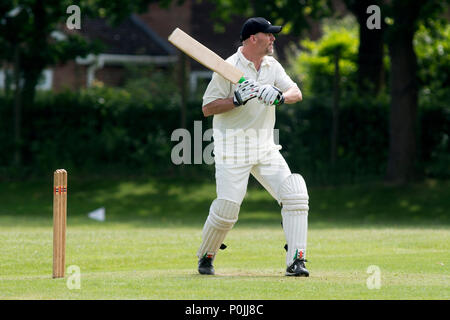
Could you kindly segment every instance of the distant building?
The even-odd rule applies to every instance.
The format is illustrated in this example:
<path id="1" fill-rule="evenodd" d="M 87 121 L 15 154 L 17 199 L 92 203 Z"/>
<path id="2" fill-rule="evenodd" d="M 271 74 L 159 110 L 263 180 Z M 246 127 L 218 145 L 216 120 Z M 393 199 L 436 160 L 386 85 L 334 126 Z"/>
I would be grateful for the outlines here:
<path id="1" fill-rule="evenodd" d="M 105 51 L 97 55 L 89 55 L 84 58 L 79 58 L 66 64 L 53 67 L 53 89 L 58 90 L 65 87 L 74 88 L 89 87 L 96 80 L 100 81 L 107 85 L 114 86 L 120 86 L 124 84 L 125 68 L 127 64 L 144 65 L 154 65 L 162 67 L 172 64 L 177 61 L 176 51 L 168 42 L 160 37 L 153 31 L 136 15 L 132 15 L 116 27 L 111 27 L 102 19 L 83 19 L 80 34 L 89 40 L 100 40 L 105 46 Z"/>

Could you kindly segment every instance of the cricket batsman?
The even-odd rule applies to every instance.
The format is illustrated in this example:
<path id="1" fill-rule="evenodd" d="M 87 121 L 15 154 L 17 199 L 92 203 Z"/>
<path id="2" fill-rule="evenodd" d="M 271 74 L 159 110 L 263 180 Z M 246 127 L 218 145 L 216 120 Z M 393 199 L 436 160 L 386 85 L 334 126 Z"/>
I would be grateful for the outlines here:
<path id="1" fill-rule="evenodd" d="M 273 57 L 275 34 L 279 33 L 283 27 L 273 25 L 262 17 L 254 17 L 247 20 L 242 27 L 240 37 L 242 44 L 235 53 L 226 60 L 234 66 L 244 72 L 245 82 L 235 85 L 215 72 L 203 96 L 203 113 L 205 117 L 213 115 L 213 129 L 216 185 L 217 198 L 212 201 L 207 218 L 202 231 L 202 242 L 197 253 L 199 259 L 198 270 L 200 274 L 213 275 L 215 271 L 213 265 L 214 260 L 227 234 L 237 222 L 241 204 L 245 196 L 250 173 L 277 201 L 281 207 L 282 223 L 287 243 L 286 266 L 286 276 L 310 276 L 305 266 L 306 245 L 307 241 L 308 194 L 304 178 L 299 174 L 292 172 L 280 152 L 281 146 L 276 144 L 274 140 L 275 111 L 283 104 L 291 104 L 302 100 L 302 94 L 296 83 L 292 81 L 278 61 Z"/>

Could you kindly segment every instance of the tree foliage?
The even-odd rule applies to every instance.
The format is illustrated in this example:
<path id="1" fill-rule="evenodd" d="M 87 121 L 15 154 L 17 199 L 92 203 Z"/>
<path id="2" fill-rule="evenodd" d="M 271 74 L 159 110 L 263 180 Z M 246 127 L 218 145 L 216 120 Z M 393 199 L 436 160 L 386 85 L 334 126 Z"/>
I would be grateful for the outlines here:
<path id="1" fill-rule="evenodd" d="M 441 104 L 443 107 L 450 108 L 450 24 L 436 21 L 421 24 L 418 29 L 414 41 L 416 52 L 418 59 L 418 76 L 421 93 L 422 105 Z"/>
<path id="2" fill-rule="evenodd" d="M 251 0 L 247 1 L 235 0 L 219 0 L 214 2 L 215 6 L 213 16 L 216 20 L 218 24 L 222 24 L 231 20 L 233 16 L 239 15 L 248 17 L 253 16 L 262 16 L 269 20 L 274 24 L 284 26 L 282 33 L 299 35 L 310 27 L 310 23 L 312 19 L 318 19 L 330 16 L 332 12 L 332 0 L 326 0 Z"/>
<path id="3" fill-rule="evenodd" d="M 356 61 L 358 45 L 358 40 L 357 31 L 354 25 L 348 23 L 338 26 L 329 24 L 325 24 L 323 30 L 323 36 L 317 41 L 306 39 L 300 42 L 301 49 L 298 55 L 294 58 L 291 73 L 297 75 L 301 84 L 303 93 L 307 96 L 311 95 L 328 96 L 333 88 L 333 78 L 335 70 L 334 63 L 334 55 L 337 50 L 340 53 L 339 66 L 343 88 L 354 85 L 355 77 L 355 73 L 357 69 Z"/>

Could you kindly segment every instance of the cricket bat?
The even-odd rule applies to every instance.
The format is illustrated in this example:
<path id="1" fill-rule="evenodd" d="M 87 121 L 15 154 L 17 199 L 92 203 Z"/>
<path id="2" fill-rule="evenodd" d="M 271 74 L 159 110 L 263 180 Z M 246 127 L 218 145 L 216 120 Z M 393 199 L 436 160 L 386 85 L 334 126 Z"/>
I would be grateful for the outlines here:
<path id="1" fill-rule="evenodd" d="M 189 56 L 209 69 L 219 74 L 232 83 L 240 83 L 245 81 L 243 72 L 226 61 L 218 55 L 177 27 L 171 34 L 168 39 L 172 44 Z"/>

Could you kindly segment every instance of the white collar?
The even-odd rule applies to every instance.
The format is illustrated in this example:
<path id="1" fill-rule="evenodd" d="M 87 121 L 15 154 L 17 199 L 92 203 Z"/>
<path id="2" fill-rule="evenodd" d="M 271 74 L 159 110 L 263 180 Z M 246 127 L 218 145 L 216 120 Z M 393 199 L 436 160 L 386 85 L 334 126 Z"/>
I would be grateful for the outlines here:
<path id="1" fill-rule="evenodd" d="M 242 46 L 240 46 L 237 51 L 239 57 L 243 62 L 244 65 L 253 65 L 253 62 L 252 62 L 246 58 L 242 52 Z M 261 67 L 267 65 L 269 65 L 268 56 L 264 56 L 262 61 L 261 63 Z"/>

